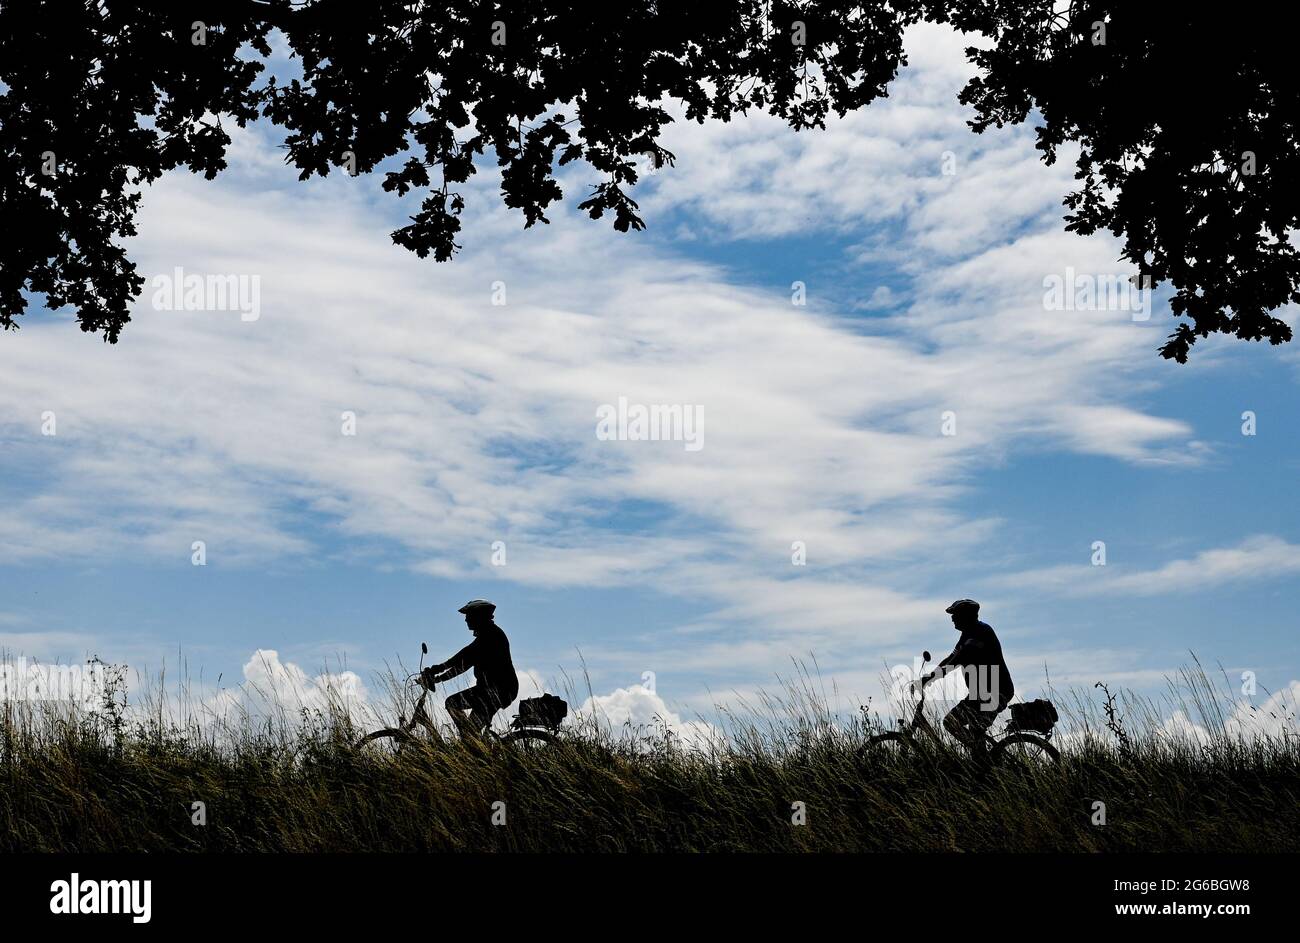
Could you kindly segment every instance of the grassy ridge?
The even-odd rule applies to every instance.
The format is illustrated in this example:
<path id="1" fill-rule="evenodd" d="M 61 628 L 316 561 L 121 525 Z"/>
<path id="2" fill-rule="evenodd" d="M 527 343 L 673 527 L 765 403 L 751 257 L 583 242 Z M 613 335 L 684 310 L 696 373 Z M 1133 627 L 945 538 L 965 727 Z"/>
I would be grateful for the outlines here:
<path id="1" fill-rule="evenodd" d="M 944 748 L 899 759 L 861 759 L 856 752 L 871 722 L 834 723 L 821 709 L 799 700 L 800 712 L 732 726 L 724 742 L 707 751 L 683 749 L 664 733 L 615 737 L 588 724 L 577 724 L 562 746 L 533 756 L 503 745 L 436 741 L 399 756 L 360 754 L 348 747 L 359 731 L 346 716 L 333 712 L 246 722 L 222 732 L 134 718 L 119 707 L 91 712 L 9 703 L 0 707 L 0 849 L 8 851 L 349 851 L 892 851 L 1292 851 L 1300 849 L 1300 749 L 1294 736 L 1240 738 L 1218 731 L 1207 740 L 1172 736 L 1150 724 L 1140 730 L 1102 729 L 1089 717 L 1076 715 L 1058 768 L 977 775 L 969 763 Z M 206 824 L 193 824 L 194 802 L 205 803 Z M 806 824 L 794 824 L 794 803 L 803 803 Z"/>

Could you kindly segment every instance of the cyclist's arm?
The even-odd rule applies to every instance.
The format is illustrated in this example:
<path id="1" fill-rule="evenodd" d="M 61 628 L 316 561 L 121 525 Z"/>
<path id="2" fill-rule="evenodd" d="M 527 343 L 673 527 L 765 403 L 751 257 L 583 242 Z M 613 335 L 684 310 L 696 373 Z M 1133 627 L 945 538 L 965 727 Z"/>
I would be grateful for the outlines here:
<path id="1" fill-rule="evenodd" d="M 943 659 L 929 675 L 930 680 L 945 676 L 948 672 L 960 668 L 965 660 L 965 655 L 970 643 L 966 641 L 960 641 L 951 653 Z"/>
<path id="2" fill-rule="evenodd" d="M 431 666 L 434 682 L 441 682 L 460 675 L 474 666 L 475 658 L 475 643 L 473 641 L 450 659 L 442 664 Z"/>

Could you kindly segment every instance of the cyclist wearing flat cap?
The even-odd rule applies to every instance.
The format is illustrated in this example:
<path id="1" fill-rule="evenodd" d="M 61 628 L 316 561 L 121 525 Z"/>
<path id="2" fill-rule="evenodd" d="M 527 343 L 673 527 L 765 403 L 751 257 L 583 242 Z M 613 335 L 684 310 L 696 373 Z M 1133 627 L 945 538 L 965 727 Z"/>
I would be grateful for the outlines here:
<path id="1" fill-rule="evenodd" d="M 943 722 L 946 730 L 960 741 L 976 744 L 993 723 L 996 715 L 1006 707 L 1014 695 L 1014 686 L 998 639 L 992 627 L 978 619 L 980 604 L 972 599 L 959 599 L 945 610 L 951 617 L 954 627 L 961 635 L 953 651 L 939 663 L 935 670 L 922 677 L 922 686 L 954 669 L 961 669 L 965 675 L 968 689 L 966 697 L 946 715 Z"/>

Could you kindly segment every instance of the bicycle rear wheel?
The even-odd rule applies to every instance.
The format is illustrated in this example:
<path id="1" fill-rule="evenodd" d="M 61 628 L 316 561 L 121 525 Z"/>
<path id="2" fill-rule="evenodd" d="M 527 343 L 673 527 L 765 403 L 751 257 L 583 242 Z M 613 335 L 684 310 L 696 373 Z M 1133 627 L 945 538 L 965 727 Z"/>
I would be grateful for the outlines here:
<path id="1" fill-rule="evenodd" d="M 1031 734 L 1017 733 L 1005 737 L 998 741 L 991 754 L 991 758 L 994 763 L 1027 770 L 1050 768 L 1060 762 L 1060 751 L 1045 739 Z"/>
<path id="2" fill-rule="evenodd" d="M 513 730 L 501 736 L 501 742 L 510 743 L 527 752 L 533 752 L 551 748 L 560 743 L 560 738 L 555 734 L 549 731 L 536 728 L 524 728 Z"/>

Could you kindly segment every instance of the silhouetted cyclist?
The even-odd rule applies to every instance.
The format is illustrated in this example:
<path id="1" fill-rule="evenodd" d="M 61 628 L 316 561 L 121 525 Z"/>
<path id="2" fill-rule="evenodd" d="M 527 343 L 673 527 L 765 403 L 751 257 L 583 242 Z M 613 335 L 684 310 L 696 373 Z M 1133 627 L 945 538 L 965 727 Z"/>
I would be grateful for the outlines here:
<path id="1" fill-rule="evenodd" d="M 970 746 L 978 745 L 998 714 L 1007 706 L 1014 694 L 1014 686 L 998 639 L 992 627 L 978 619 L 979 603 L 969 599 L 959 599 L 945 610 L 951 616 L 954 628 L 962 633 L 953 651 L 937 665 L 935 670 L 922 677 L 922 686 L 954 669 L 962 669 L 968 688 L 966 697 L 944 717 L 943 726 L 950 734 Z"/>
<path id="2" fill-rule="evenodd" d="M 496 712 L 509 706 L 518 695 L 518 680 L 511 658 L 508 637 L 494 622 L 495 604 L 476 598 L 457 610 L 464 614 L 467 626 L 475 636 L 474 640 L 446 662 L 426 668 L 422 673 L 426 684 L 435 684 L 455 677 L 473 667 L 476 684 L 472 687 L 446 698 L 445 705 L 463 737 L 468 732 L 478 734 L 489 726 Z M 468 723 L 464 715 L 465 710 L 470 713 Z"/>

